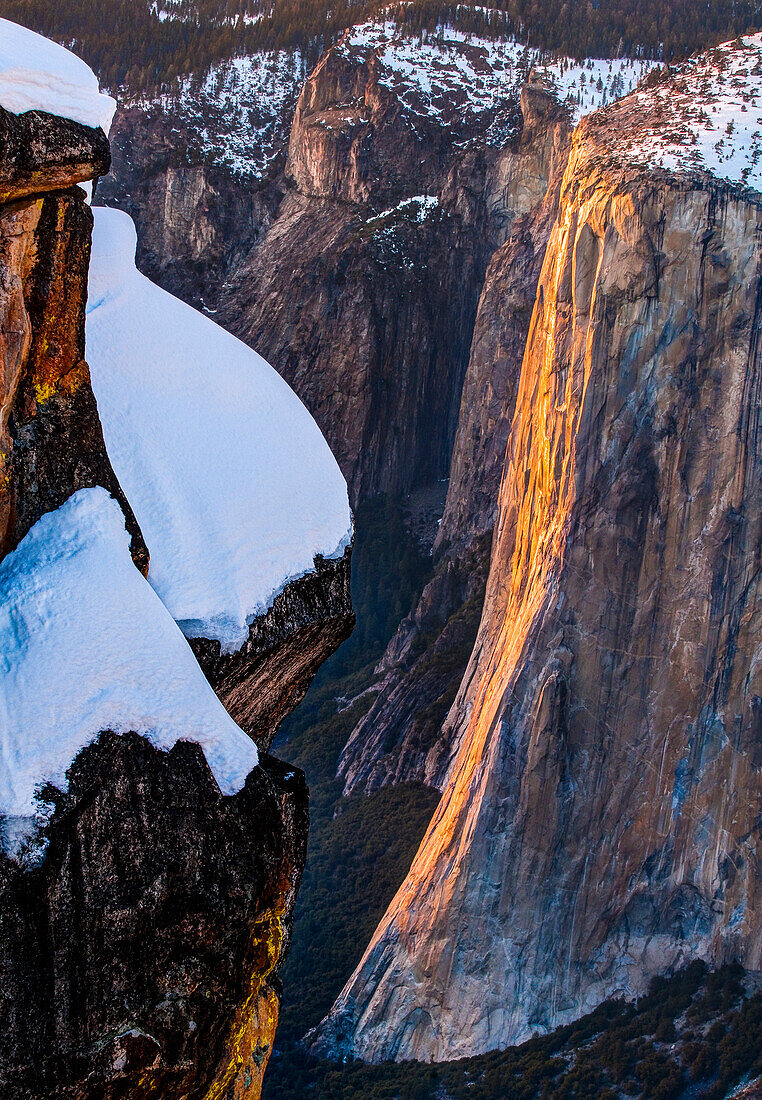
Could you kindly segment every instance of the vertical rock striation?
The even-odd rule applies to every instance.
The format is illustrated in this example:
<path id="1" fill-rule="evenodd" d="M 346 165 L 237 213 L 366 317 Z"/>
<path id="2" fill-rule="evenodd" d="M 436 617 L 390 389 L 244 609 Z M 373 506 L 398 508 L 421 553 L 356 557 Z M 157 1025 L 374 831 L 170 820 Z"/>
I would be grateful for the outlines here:
<path id="1" fill-rule="evenodd" d="M 509 236 L 493 253 L 482 286 L 462 393 L 445 509 L 435 544 L 435 573 L 413 614 L 401 624 L 376 671 L 380 690 L 377 701 L 352 733 L 340 759 L 339 774 L 345 781 L 345 794 L 371 790 L 391 782 L 415 780 L 442 789 L 470 702 L 462 682 L 481 614 L 500 484 L 529 324 L 546 247 L 558 209 L 560 189 L 569 149 L 570 118 L 553 93 L 543 82 L 533 80 L 523 86 L 520 98 L 523 126 L 515 143 L 501 152 L 486 178 L 486 198 L 495 237 Z"/>
<path id="2" fill-rule="evenodd" d="M 502 489 L 483 619 L 465 683 L 467 721 L 439 808 L 408 875 L 355 973 L 316 1038 L 316 1048 L 368 1058 L 452 1058 L 515 1042 L 577 1016 L 608 995 L 641 992 L 651 977 L 694 957 L 760 967 L 760 748 L 760 484 L 760 197 L 700 174 L 673 175 L 636 166 L 619 152 L 639 123 L 636 98 L 579 126 L 541 276 L 521 376 Z"/>

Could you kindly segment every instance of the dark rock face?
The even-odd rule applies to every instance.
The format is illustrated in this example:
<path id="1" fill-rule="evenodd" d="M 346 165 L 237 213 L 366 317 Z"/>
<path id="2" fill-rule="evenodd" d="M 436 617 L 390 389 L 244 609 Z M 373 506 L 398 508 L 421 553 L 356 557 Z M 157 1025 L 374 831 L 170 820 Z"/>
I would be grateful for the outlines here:
<path id="1" fill-rule="evenodd" d="M 261 748 L 268 749 L 280 722 L 302 699 L 319 667 L 351 633 L 355 622 L 350 593 L 350 571 L 351 549 L 339 560 L 316 559 L 315 571 L 291 583 L 278 595 L 269 611 L 252 622 L 249 638 L 242 649 L 231 655 L 220 654 L 220 643 L 201 639 L 192 640 L 191 645 L 204 672 L 230 714 Z"/>
<path id="2" fill-rule="evenodd" d="M 38 111 L 17 115 L 0 108 L 0 203 L 5 203 L 28 196 L 71 187 L 78 183 L 91 180 L 108 172 L 110 163 L 109 143 L 102 131 Z"/>
<path id="3" fill-rule="evenodd" d="M 262 180 L 241 179 L 206 162 L 201 150 L 194 150 L 194 138 L 183 118 L 170 110 L 119 108 L 111 129 L 112 169 L 98 184 L 98 203 L 123 209 L 134 219 L 138 230 L 138 264 L 142 272 L 168 290 L 193 305 L 214 312 L 222 285 L 230 272 L 266 234 L 283 196 L 282 168 L 286 153 Z"/>
<path id="4" fill-rule="evenodd" d="M 295 194 L 288 196 L 268 237 L 236 273 L 220 304 L 220 319 L 268 359 L 302 398 L 324 432 L 349 483 L 353 503 L 379 492 L 403 493 L 446 476 L 457 420 L 458 404 L 476 306 L 482 261 L 476 231 L 438 207 L 432 210 L 416 202 L 378 217 L 370 209 Z"/>
<path id="5" fill-rule="evenodd" d="M 442 560 L 412 614 L 402 621 L 375 672 L 378 696 L 369 711 L 353 730 L 340 757 L 338 775 L 344 782 L 344 795 L 368 793 L 384 785 L 416 781 L 441 790 L 451 761 L 455 724 L 448 719 L 472 650 L 481 614 L 489 564 L 490 536 L 489 532 L 482 539 L 474 539 L 466 552 Z"/>
<path id="6" fill-rule="evenodd" d="M 156 751 L 143 737 L 106 734 L 82 752 L 70 769 L 68 794 L 56 797 L 47 853 L 41 865 L 25 871 L 0 854 L 0 1091 L 19 1100 L 161 1097 L 165 1100 L 257 1095 L 277 1022 L 279 989 L 275 971 L 287 943 L 289 921 L 304 860 L 308 825 L 307 794 L 303 774 L 264 756 L 240 793 L 223 799 L 198 746 L 180 742 L 169 754 Z"/>

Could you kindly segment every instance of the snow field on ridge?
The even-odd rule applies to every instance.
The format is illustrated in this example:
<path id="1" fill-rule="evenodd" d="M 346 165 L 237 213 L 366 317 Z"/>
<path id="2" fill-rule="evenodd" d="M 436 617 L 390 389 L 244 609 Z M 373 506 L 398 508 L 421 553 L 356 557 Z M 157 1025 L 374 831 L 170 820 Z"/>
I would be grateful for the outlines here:
<path id="1" fill-rule="evenodd" d="M 513 40 L 482 38 L 448 27 L 427 34 L 423 41 L 404 33 L 392 22 L 367 22 L 347 32 L 336 49 L 348 57 L 375 54 L 379 64 L 379 82 L 394 91 L 412 113 L 438 119 L 445 125 L 458 114 L 460 123 L 464 114 L 476 118 L 500 107 L 519 87 L 533 67 L 557 88 L 560 100 L 567 101 L 576 119 L 629 92 L 653 66 L 653 62 L 627 59 L 588 59 L 580 63 L 566 58 L 545 59 L 539 51 L 528 48 Z"/>
<path id="2" fill-rule="evenodd" d="M 762 190 L 762 33 L 723 44 L 674 68 L 662 83 L 639 90 L 616 109 L 628 112 L 618 137 L 618 156 L 649 168 L 657 167 L 676 172 L 704 170 L 723 180 Z M 610 116 L 615 122 L 620 116 L 615 112 Z"/>

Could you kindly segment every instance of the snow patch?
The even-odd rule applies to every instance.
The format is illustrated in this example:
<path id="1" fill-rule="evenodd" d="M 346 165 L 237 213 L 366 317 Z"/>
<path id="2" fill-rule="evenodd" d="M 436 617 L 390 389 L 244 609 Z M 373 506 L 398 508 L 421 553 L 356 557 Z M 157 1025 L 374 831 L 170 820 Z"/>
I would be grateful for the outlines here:
<path id="1" fill-rule="evenodd" d="M 580 63 L 564 57 L 550 57 L 511 39 L 485 39 L 447 26 L 426 34 L 422 40 L 401 31 L 394 22 L 369 22 L 348 30 L 336 49 L 348 59 L 377 58 L 380 85 L 392 90 L 411 115 L 425 116 L 447 126 L 469 129 L 515 104 L 521 86 L 533 68 L 555 88 L 560 100 L 568 103 L 575 120 L 632 90 L 654 64 L 648 61 L 624 59 L 614 60 L 588 59 Z M 509 132 L 497 122 L 487 133 L 497 145 L 505 140 Z"/>
<path id="2" fill-rule="evenodd" d="M 112 98 L 100 92 L 98 80 L 92 70 L 76 55 L 36 33 L 4 19 L 0 19 L 0 106 L 16 114 L 38 110 L 61 116 L 94 128 L 100 127 L 108 134 L 116 106 Z"/>
<path id="3" fill-rule="evenodd" d="M 285 585 L 313 569 L 315 556 L 340 557 L 351 538 L 352 523 L 345 480 L 316 423 L 288 385 L 259 355 L 202 315 L 154 285 L 134 268 L 136 237 L 132 220 L 121 211 L 96 208 L 86 333 L 88 361 L 109 457 L 140 525 L 150 551 L 149 581 L 187 637 L 217 639 L 227 653 L 239 649 L 247 639 L 250 622 L 265 612 Z"/>
<path id="4" fill-rule="evenodd" d="M 78 752 L 105 730 L 142 733 L 159 749 L 168 750 L 180 739 L 199 743 L 223 795 L 238 792 L 258 760 L 256 745 L 231 719 L 205 679 L 192 652 L 171 617 L 132 562 L 122 511 L 104 488 L 81 489 L 56 511 L 43 516 L 0 567 L 0 812 L 12 819 L 33 818 L 35 788 L 48 781 L 65 790 L 65 773 Z M 18 821 L 13 821 L 13 844 L 19 847 Z"/>
<path id="5" fill-rule="evenodd" d="M 566 58 L 558 58 L 535 66 L 535 72 L 553 84 L 561 101 L 569 105 L 575 121 L 631 93 L 639 83 L 655 66 L 655 62 L 638 59 L 599 59 L 589 58 L 581 62 Z"/>
<path id="6" fill-rule="evenodd" d="M 650 169 L 656 167 L 678 172 L 704 170 L 722 180 L 762 190 L 762 35 L 756 34 L 728 42 L 672 69 L 667 79 L 652 87 L 640 89 L 619 106 L 622 123 L 617 132 L 617 154 Z M 616 122 L 620 115 L 612 114 L 610 120 Z"/>
<path id="7" fill-rule="evenodd" d="M 178 91 L 150 99 L 141 99 L 131 104 L 145 111 L 157 109 L 180 118 L 190 134 L 190 144 L 197 148 L 204 161 L 246 179 L 261 179 L 267 176 L 276 160 L 286 147 L 295 103 L 306 75 L 305 61 L 300 53 L 264 52 L 237 57 L 213 67 L 203 79 L 188 77 L 183 80 Z"/>
<path id="8" fill-rule="evenodd" d="M 420 195 L 401 200 L 397 205 L 379 213 L 368 219 L 367 223 L 368 227 L 384 221 L 395 215 L 400 214 L 419 224 L 423 224 L 426 220 L 440 209 L 440 203 L 437 196 Z"/>

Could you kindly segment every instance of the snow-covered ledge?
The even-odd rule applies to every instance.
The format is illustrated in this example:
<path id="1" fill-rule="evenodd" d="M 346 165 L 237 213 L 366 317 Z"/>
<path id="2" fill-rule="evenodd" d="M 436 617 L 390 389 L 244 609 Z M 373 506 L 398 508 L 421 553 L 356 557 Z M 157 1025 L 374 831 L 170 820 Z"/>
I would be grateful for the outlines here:
<path id="1" fill-rule="evenodd" d="M 242 648 L 253 620 L 266 612 L 285 585 L 314 569 L 314 557 L 339 558 L 351 540 L 352 524 L 345 480 L 315 421 L 289 386 L 262 358 L 215 323 L 150 282 L 135 267 L 136 233 L 130 217 L 119 211 L 96 207 L 85 342 L 109 456 L 150 548 L 149 581 L 187 637 L 217 640 L 226 654 Z"/>
<path id="2" fill-rule="evenodd" d="M 296 703 L 319 666 L 352 628 L 347 551 L 353 534 L 346 482 L 314 419 L 288 385 L 259 355 L 207 318 L 151 283 L 135 267 L 136 233 L 130 217 L 119 211 L 96 208 L 86 332 L 87 356 L 109 456 L 150 549 L 149 581 L 196 651 L 206 673 L 237 721 L 263 744 L 285 712 Z M 268 666 L 267 653 L 289 641 L 289 661 Z"/>
<path id="3" fill-rule="evenodd" d="M 200 743 L 223 795 L 236 794 L 259 759 L 255 744 L 231 719 L 205 679 L 194 656 L 172 618 L 132 562 L 122 510 L 103 488 L 79 490 L 59 510 L 43 515 L 15 551 L 0 562 L 0 661 L 2 677 L 0 704 L 0 811 L 11 820 L 26 822 L 35 815 L 34 789 L 47 782 L 66 790 L 66 772 L 77 753 L 104 731 L 141 733 L 159 749 L 168 750 L 180 739 Z"/>
<path id="4" fill-rule="evenodd" d="M 0 106 L 16 114 L 39 110 L 95 128 L 101 127 L 108 136 L 116 106 L 113 98 L 101 92 L 97 77 L 87 64 L 68 50 L 26 28 L 0 18 Z"/>

